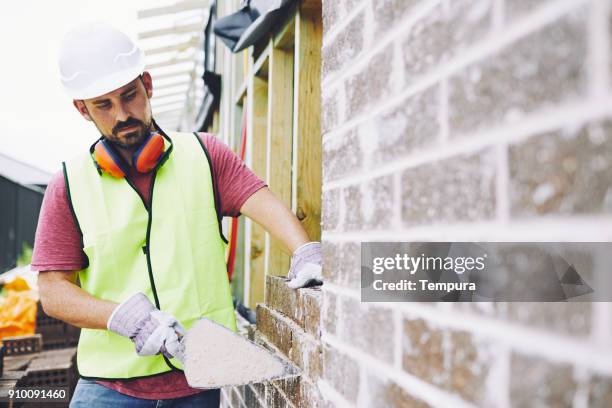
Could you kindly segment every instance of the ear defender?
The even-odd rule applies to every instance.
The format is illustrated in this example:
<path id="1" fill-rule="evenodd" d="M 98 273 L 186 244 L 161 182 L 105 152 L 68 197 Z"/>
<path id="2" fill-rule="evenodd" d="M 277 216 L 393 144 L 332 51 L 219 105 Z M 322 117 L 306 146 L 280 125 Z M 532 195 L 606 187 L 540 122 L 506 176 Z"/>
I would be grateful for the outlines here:
<path id="1" fill-rule="evenodd" d="M 94 150 L 94 158 L 100 168 L 105 172 L 116 178 L 124 178 L 128 174 L 123 161 L 110 145 L 108 145 L 107 141 L 103 139 L 96 143 Z"/>
<path id="2" fill-rule="evenodd" d="M 158 133 L 151 133 L 140 147 L 133 155 L 132 160 L 132 164 L 139 173 L 146 173 L 152 170 L 159 164 L 160 158 L 164 152 L 165 143 L 163 137 Z M 114 177 L 119 178 L 124 178 L 128 173 L 127 164 L 107 140 L 102 139 L 95 144 L 93 151 L 94 158 L 100 169 Z"/>
<path id="3" fill-rule="evenodd" d="M 137 151 L 133 154 L 132 163 L 138 172 L 145 173 L 149 172 L 157 166 L 164 151 L 164 138 L 158 133 L 151 133 L 149 136 Z"/>

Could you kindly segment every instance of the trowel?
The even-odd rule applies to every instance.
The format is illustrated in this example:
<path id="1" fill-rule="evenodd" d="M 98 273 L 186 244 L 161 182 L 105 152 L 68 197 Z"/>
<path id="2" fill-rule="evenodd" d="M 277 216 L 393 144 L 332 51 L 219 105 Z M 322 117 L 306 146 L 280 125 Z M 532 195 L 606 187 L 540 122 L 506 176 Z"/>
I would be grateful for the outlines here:
<path id="1" fill-rule="evenodd" d="M 257 383 L 293 377 L 299 375 L 299 369 L 288 361 L 284 360 L 263 347 L 209 319 L 200 318 L 187 332 L 181 340 L 184 350 L 183 365 L 188 384 L 193 388 L 208 389 Z"/>

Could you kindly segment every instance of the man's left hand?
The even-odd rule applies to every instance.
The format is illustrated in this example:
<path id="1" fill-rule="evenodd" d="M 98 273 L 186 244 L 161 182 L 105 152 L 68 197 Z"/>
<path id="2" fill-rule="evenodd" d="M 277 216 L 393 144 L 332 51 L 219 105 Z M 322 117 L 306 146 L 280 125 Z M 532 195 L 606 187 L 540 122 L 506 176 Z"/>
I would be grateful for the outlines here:
<path id="1" fill-rule="evenodd" d="M 309 242 L 296 249 L 292 256 L 290 269 L 287 277 L 288 279 L 287 285 L 294 289 L 319 285 L 323 284 L 322 273 L 322 251 L 320 242 Z"/>

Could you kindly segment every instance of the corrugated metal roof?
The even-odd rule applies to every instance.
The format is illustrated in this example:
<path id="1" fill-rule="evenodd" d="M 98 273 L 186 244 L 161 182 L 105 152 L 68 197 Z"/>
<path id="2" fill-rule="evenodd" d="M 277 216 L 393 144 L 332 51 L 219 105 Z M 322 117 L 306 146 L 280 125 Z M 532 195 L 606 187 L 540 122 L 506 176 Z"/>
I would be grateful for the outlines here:
<path id="1" fill-rule="evenodd" d="M 17 183 L 24 185 L 47 185 L 51 178 L 52 174 L 20 161 L 4 154 L 0 152 L 0 175 Z"/>
<path id="2" fill-rule="evenodd" d="M 147 59 L 146 69 L 150 72 L 154 82 L 154 94 L 151 105 L 156 122 L 163 128 L 178 130 L 182 122 L 193 113 L 203 87 L 202 76 L 204 72 L 202 57 L 203 53 L 204 28 L 209 16 L 210 0 L 182 0 L 163 6 L 138 11 L 139 33 L 138 37 Z"/>

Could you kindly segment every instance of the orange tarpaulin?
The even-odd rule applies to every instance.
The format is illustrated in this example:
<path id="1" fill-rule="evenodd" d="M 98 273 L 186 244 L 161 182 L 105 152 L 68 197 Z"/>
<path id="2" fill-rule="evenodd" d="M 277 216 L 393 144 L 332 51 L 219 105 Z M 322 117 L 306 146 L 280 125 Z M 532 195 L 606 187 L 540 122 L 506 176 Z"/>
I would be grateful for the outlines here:
<path id="1" fill-rule="evenodd" d="M 20 336 L 25 335 L 33 335 L 35 331 L 36 317 L 38 296 L 23 278 L 18 277 L 4 285 L 3 295 L 0 298 L 0 340 L 6 337 Z"/>

